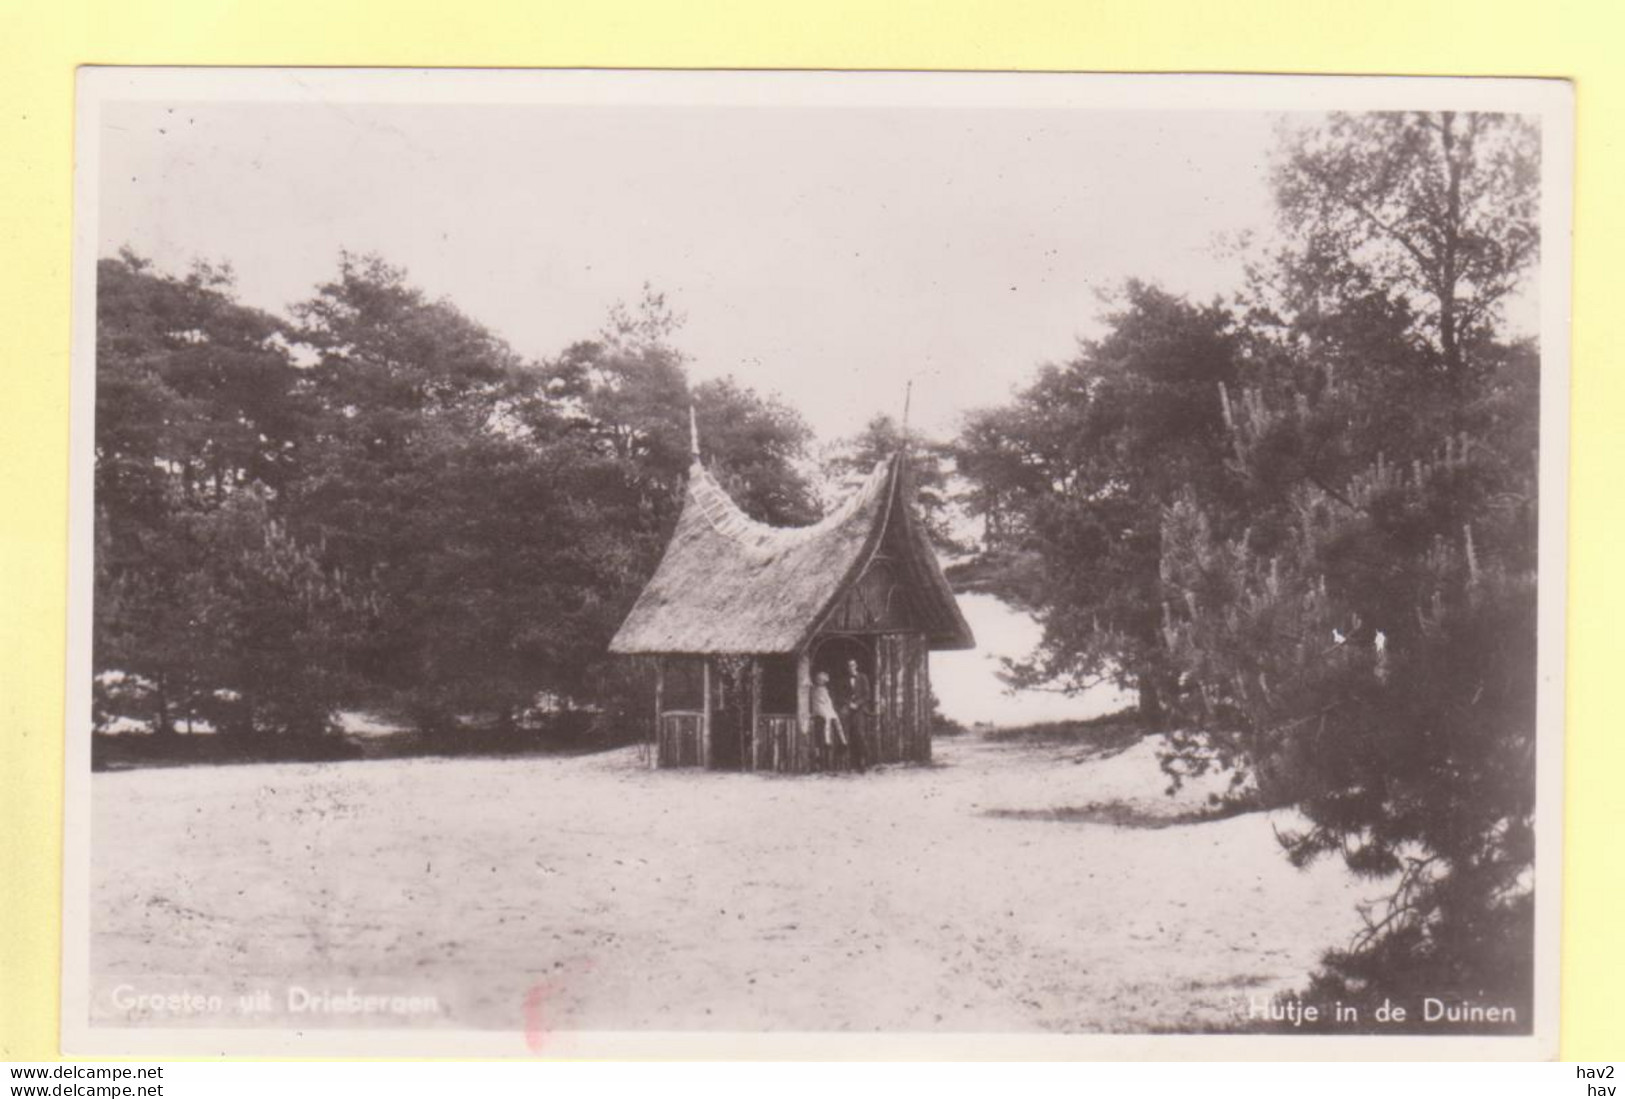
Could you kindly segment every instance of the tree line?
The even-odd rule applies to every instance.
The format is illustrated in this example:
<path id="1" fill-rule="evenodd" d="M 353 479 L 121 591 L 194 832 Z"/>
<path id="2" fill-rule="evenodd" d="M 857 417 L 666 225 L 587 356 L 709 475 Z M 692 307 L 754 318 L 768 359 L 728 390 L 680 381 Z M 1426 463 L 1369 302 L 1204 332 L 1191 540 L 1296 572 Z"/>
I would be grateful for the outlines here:
<path id="1" fill-rule="evenodd" d="M 546 361 L 528 361 L 449 302 L 429 299 L 380 258 L 343 255 L 337 276 L 280 318 L 240 303 L 228 271 L 205 265 L 175 277 L 127 252 L 98 266 L 95 663 L 102 716 L 140 716 L 162 737 L 194 721 L 241 740 L 320 737 L 343 705 L 375 708 L 434 733 L 470 720 L 514 728 L 536 714 L 596 710 L 618 698 L 604 647 L 657 560 L 681 502 L 691 404 L 698 415 L 709 465 L 753 516 L 774 523 L 806 522 L 818 514 L 806 460 L 811 431 L 791 408 L 727 379 L 691 384 L 669 337 L 677 322 L 658 294 L 614 311 L 602 331 Z"/>
<path id="2" fill-rule="evenodd" d="M 1147 726 L 1163 731 L 1169 781 L 1221 770 L 1248 803 L 1298 806 L 1305 826 L 1281 839 L 1294 863 L 1332 856 L 1391 888 L 1358 941 L 1328 956 L 1316 982 L 1324 994 L 1500 995 L 1527 1004 L 1532 950 L 1539 346 L 1511 335 L 1506 316 L 1539 258 L 1538 131 L 1515 115 L 1399 113 L 1335 115 L 1284 132 L 1271 180 L 1278 225 L 1233 295 L 1198 304 L 1139 281 L 1124 286 L 1102 336 L 1044 367 L 1005 404 L 968 415 L 956 439 L 914 442 L 929 527 L 942 546 L 963 556 L 954 576 L 1030 609 L 1044 628 L 1039 650 L 1008 670 L 1014 684 L 1080 689 L 1108 680 L 1135 690 Z M 751 514 L 770 523 L 804 523 L 818 514 L 820 474 L 807 424 L 780 401 L 728 380 L 692 384 L 671 338 L 679 320 L 653 292 L 550 360 L 529 361 L 448 302 L 429 299 L 378 257 L 342 256 L 336 277 L 279 318 L 239 302 L 228 271 L 204 265 L 176 277 L 128 253 L 101 261 L 98 288 L 95 661 L 103 714 L 142 712 L 161 736 L 190 719 L 242 738 L 319 737 L 345 705 L 386 709 L 424 730 L 452 731 L 471 717 L 505 728 L 572 711 L 626 731 L 628 693 L 604 647 L 657 561 L 681 502 L 689 405 L 696 407 L 708 463 Z M 882 416 L 826 457 L 824 476 L 850 474 L 898 443 L 898 426 Z M 954 512 L 978 521 L 969 540 Z"/>
<path id="3" fill-rule="evenodd" d="M 972 415 L 954 452 L 988 536 L 972 579 L 1032 608 L 1044 626 L 1039 652 L 1009 670 L 1013 682 L 1083 686 L 1106 679 L 1136 690 L 1143 720 L 1170 733 L 1162 762 L 1172 782 L 1218 769 L 1249 804 L 1299 807 L 1305 826 L 1280 838 L 1294 864 L 1330 856 L 1390 887 L 1354 944 L 1329 954 L 1314 991 L 1353 1002 L 1382 993 L 1505 999 L 1527 1024 L 1532 961 L 1540 356 L 1535 340 L 1510 337 L 1505 314 L 1539 259 L 1538 131 L 1522 118 L 1490 114 L 1383 113 L 1339 116 L 1285 133 L 1272 180 L 1278 220 L 1276 243 L 1252 263 L 1246 285 L 1224 300 L 1196 305 L 1145 284 L 1128 285 L 1103 337 L 1083 344 L 1071 360 L 1048 366 L 1008 404 Z"/>

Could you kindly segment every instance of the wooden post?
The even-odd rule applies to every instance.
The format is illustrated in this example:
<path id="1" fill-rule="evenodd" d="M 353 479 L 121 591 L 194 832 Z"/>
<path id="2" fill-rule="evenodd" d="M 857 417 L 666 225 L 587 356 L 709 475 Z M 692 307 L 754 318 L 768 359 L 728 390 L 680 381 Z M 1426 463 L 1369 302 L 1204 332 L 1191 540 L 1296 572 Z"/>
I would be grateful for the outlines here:
<path id="1" fill-rule="evenodd" d="M 905 642 L 910 672 L 907 685 L 908 693 L 907 703 L 910 719 L 906 734 L 900 743 L 900 753 L 907 761 L 921 761 L 919 749 L 925 714 L 922 706 L 921 679 L 923 668 L 923 641 L 916 635 L 909 635 Z"/>
<path id="2" fill-rule="evenodd" d="M 760 701 L 762 681 L 762 670 L 759 658 L 751 656 L 746 681 L 748 685 L 750 703 L 749 710 L 749 750 L 745 750 L 742 744 L 742 769 L 757 770 L 761 755 L 760 746 L 761 737 L 760 722 Z"/>
<path id="3" fill-rule="evenodd" d="M 709 768 L 711 764 L 712 715 L 711 710 L 711 662 L 709 657 L 702 657 L 702 706 L 700 728 L 699 763 L 704 768 Z"/>
<path id="4" fill-rule="evenodd" d="M 922 640 L 920 644 L 920 708 L 922 715 L 921 750 L 918 758 L 923 762 L 929 762 L 932 758 L 932 722 L 930 668 L 929 662 L 930 654 L 929 646 Z"/>
<path id="5" fill-rule="evenodd" d="M 663 707 L 663 657 L 658 655 L 654 658 L 655 662 L 654 724 L 653 750 L 650 761 L 650 767 L 657 767 L 662 761 L 663 739 L 661 718 Z"/>
<path id="6" fill-rule="evenodd" d="M 811 738 L 810 694 L 811 690 L 811 666 L 810 649 L 804 649 L 796 654 L 797 707 L 795 744 L 792 750 L 792 770 L 810 770 Z"/>
<path id="7" fill-rule="evenodd" d="M 892 730 L 897 727 L 897 698 L 892 687 L 897 679 L 897 650 L 889 634 L 882 634 L 874 640 L 874 694 L 880 714 L 874 721 L 874 762 L 893 762 L 886 748 L 892 740 Z"/>

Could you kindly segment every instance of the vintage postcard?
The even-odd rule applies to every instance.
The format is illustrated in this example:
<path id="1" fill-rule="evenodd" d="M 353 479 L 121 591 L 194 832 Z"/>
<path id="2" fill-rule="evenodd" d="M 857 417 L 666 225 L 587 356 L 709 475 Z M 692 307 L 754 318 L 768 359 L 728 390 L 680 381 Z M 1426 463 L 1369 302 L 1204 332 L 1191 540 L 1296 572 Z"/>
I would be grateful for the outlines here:
<path id="1" fill-rule="evenodd" d="M 1556 1054 L 1572 97 L 1562 81 L 1044 74 L 84 68 L 79 83 L 63 1047 L 69 1054 L 606 1057 L 1542 1057 Z"/>

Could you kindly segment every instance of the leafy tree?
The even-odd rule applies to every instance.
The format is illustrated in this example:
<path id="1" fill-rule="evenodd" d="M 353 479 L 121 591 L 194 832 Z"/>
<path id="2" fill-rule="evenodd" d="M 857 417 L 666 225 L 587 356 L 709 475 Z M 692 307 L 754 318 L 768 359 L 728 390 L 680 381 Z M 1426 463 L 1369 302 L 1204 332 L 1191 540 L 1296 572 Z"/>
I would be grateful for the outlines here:
<path id="1" fill-rule="evenodd" d="M 1533 849 L 1538 413 L 1538 362 L 1532 346 L 1497 341 L 1499 311 L 1536 255 L 1534 178 L 1524 124 L 1494 116 L 1334 116 L 1323 130 L 1296 138 L 1277 192 L 1293 245 L 1276 272 L 1291 312 L 1252 311 L 1250 383 L 1220 395 L 1241 514 L 1192 486 L 1163 513 L 1164 641 L 1182 675 L 1181 706 L 1194 724 L 1176 737 L 1165 764 L 1177 778 L 1218 765 L 1254 781 L 1266 801 L 1299 805 L 1308 826 L 1282 838 L 1295 863 L 1331 854 L 1394 890 L 1351 949 L 1328 953 L 1315 990 L 1345 999 L 1428 993 L 1528 1003 L 1532 940 L 1530 877 Z"/>
<path id="2" fill-rule="evenodd" d="M 194 547 L 185 542 L 171 517 L 150 516 L 142 525 L 120 523 L 110 508 L 97 505 L 95 538 L 93 659 L 101 718 L 143 716 L 156 734 L 169 735 L 194 712 L 205 686 L 199 672 L 210 650 L 196 628 L 200 601 L 197 588 L 200 561 Z M 111 681 L 121 684 L 116 692 L 106 688 Z"/>
<path id="3" fill-rule="evenodd" d="M 499 338 L 445 300 L 432 300 L 409 282 L 405 272 L 373 256 L 341 255 L 338 276 L 294 308 L 296 340 L 314 356 L 308 387 L 321 412 L 318 432 L 286 510 L 295 533 L 321 546 L 327 566 L 368 580 L 378 591 L 370 620 L 348 649 L 349 666 L 382 700 L 402 703 L 425 728 L 448 728 L 458 714 L 478 710 L 508 718 L 534 695 L 540 669 L 525 669 L 520 614 L 549 612 L 547 602 L 536 598 L 536 570 L 500 567 L 500 554 L 524 561 L 533 550 L 524 537 L 558 515 L 519 509 L 527 500 L 513 482 L 546 478 L 515 433 L 512 402 L 525 383 L 525 363 Z"/>
<path id="4" fill-rule="evenodd" d="M 730 377 L 704 381 L 692 389 L 702 453 L 711 471 L 747 513 L 773 525 L 798 525 L 815 521 L 820 514 L 804 469 L 813 432 L 799 414 L 775 397 L 761 395 Z"/>
<path id="5" fill-rule="evenodd" d="M 162 275 L 129 251 L 99 263 L 97 288 L 96 529 L 94 661 L 98 673 L 125 673 L 143 682 L 154 728 L 162 734 L 210 703 L 216 686 L 207 673 L 218 651 L 206 624 L 231 610 L 208 580 L 211 562 L 201 532 L 246 493 L 274 494 L 289 482 L 311 425 L 281 321 L 236 302 L 229 271 L 200 264 L 184 277 Z"/>
<path id="6" fill-rule="evenodd" d="M 574 427 L 588 436 L 597 448 L 621 469 L 629 492 L 649 515 L 673 516 L 680 499 L 682 476 L 689 463 L 689 391 L 683 357 L 664 344 L 624 346 L 588 340 L 570 346 L 549 367 L 548 393 L 572 411 Z"/>
<path id="7" fill-rule="evenodd" d="M 274 317 L 236 302 L 231 270 L 199 263 L 183 279 L 156 274 L 145 260 L 127 251 L 99 263 L 97 295 L 97 499 L 131 521 L 154 510 L 169 485 L 186 505 L 217 503 L 236 487 L 255 481 L 276 489 L 286 481 L 300 443 L 307 434 L 309 409 L 298 393 L 298 374 L 288 356 L 285 325 Z"/>
<path id="8" fill-rule="evenodd" d="M 1110 318 L 1110 332 L 1063 365 L 1049 365 L 1009 406 L 971 416 L 956 452 L 959 469 L 974 487 L 970 502 L 998 533 L 993 548 L 1013 557 L 1025 575 L 1009 585 L 1035 609 L 1045 631 L 1037 660 L 1014 669 L 1017 683 L 1061 683 L 1078 690 L 1107 677 L 1138 688 L 1144 717 L 1160 719 L 1173 674 L 1161 632 L 1161 510 L 1196 485 L 1206 499 L 1226 499 L 1230 492 L 1224 460 L 1227 444 L 1216 394 L 1238 377 L 1240 349 L 1229 313 L 1218 306 L 1195 306 L 1146 284 L 1130 283 L 1123 308 Z"/>
<path id="9" fill-rule="evenodd" d="M 727 380 L 689 389 L 683 357 L 668 341 L 677 320 L 651 291 L 636 312 L 618 307 L 599 339 L 574 344 L 551 363 L 527 364 L 500 339 L 447 302 L 429 300 L 398 270 L 379 260 L 345 256 L 338 277 L 297 308 L 299 341 L 315 351 L 310 390 L 321 408 L 320 431 L 288 507 L 293 530 L 322 546 L 328 565 L 368 579 L 379 591 L 371 622 L 351 647 L 350 663 L 379 701 L 399 705 L 423 729 L 448 731 L 470 716 L 512 727 L 543 695 L 564 706 L 604 703 L 606 643 L 652 570 L 675 518 L 688 457 L 688 407 L 697 404 L 711 465 L 761 517 L 776 521 L 807 516 L 809 495 L 793 464 L 805 447 L 807 428 L 791 411 Z"/>
<path id="10" fill-rule="evenodd" d="M 1219 765 L 1253 780 L 1267 803 L 1299 805 L 1308 825 L 1281 838 L 1295 864 L 1338 854 L 1354 872 L 1391 882 L 1394 892 L 1353 949 L 1329 954 L 1319 990 L 1346 999 L 1403 993 L 1526 1001 L 1531 953 L 1528 875 L 1533 854 L 1536 600 L 1533 463 L 1509 459 L 1492 445 L 1466 436 L 1445 437 L 1437 452 L 1407 463 L 1378 462 L 1330 491 L 1305 482 L 1289 492 L 1287 533 L 1261 553 L 1243 536 L 1219 536 L 1193 497 L 1181 498 L 1164 516 L 1164 583 L 1172 607 L 1165 630 L 1170 651 L 1186 677 L 1185 709 L 1196 724 L 1175 736 L 1164 765 L 1178 778 Z M 1269 420 L 1296 416 L 1239 401 L 1232 413 L 1243 463 L 1265 460 L 1252 444 L 1267 435 Z"/>
<path id="11" fill-rule="evenodd" d="M 888 414 L 877 414 L 854 436 L 834 442 L 822 464 L 825 481 L 843 488 L 868 475 L 878 463 L 906 448 L 916 504 L 927 534 L 940 552 L 965 554 L 970 548 L 955 528 L 959 513 L 956 496 L 961 489 L 955 476 L 955 450 L 947 444 L 910 431 L 906 437 L 900 424 Z"/>
<path id="12" fill-rule="evenodd" d="M 376 256 L 341 253 L 338 278 L 319 287 L 314 297 L 293 307 L 299 341 L 314 350 L 319 360 L 311 372 L 317 390 L 330 410 L 365 426 L 358 439 L 370 448 L 388 446 L 410 432 L 413 414 L 476 415 L 484 413 L 500 382 L 522 365 L 518 356 L 500 339 L 445 300 L 432 300 L 408 282 L 406 272 Z"/>
<path id="13" fill-rule="evenodd" d="M 704 460 L 750 515 L 765 522 L 787 525 L 809 522 L 818 516 L 812 489 L 803 471 L 812 432 L 800 415 L 774 397 L 761 395 L 728 376 L 690 386 L 686 356 L 672 342 L 683 320 L 648 286 L 636 311 L 618 304 L 598 339 L 574 344 L 549 365 L 548 395 L 574 414 L 575 427 L 587 433 L 623 471 L 626 490 L 645 514 L 662 543 L 676 517 L 691 456 L 689 409 L 695 410 Z"/>
<path id="14" fill-rule="evenodd" d="M 331 716 L 352 686 L 346 656 L 369 617 L 376 612 L 376 594 L 365 578 L 358 582 L 323 565 L 317 550 L 296 540 L 272 513 L 271 502 L 263 489 L 238 493 L 219 508 L 194 517 L 187 533 L 197 548 L 201 566 L 192 579 L 195 631 L 209 646 L 200 670 L 209 692 L 203 709 L 226 732 L 317 736 L 331 731 Z"/>
<path id="15" fill-rule="evenodd" d="M 1539 244 L 1538 131 L 1526 117 L 1487 113 L 1419 112 L 1333 113 L 1324 123 L 1291 132 L 1275 176 L 1275 192 L 1287 243 L 1276 272 L 1285 310 L 1309 325 L 1371 299 L 1391 301 L 1407 312 L 1406 333 L 1429 352 L 1430 364 L 1453 379 L 1472 369 L 1484 344 L 1492 343 L 1505 305 L 1537 257 Z"/>
<path id="16" fill-rule="evenodd" d="M 1275 180 L 1283 244 L 1253 275 L 1234 316 L 1135 287 L 1109 334 L 1066 365 L 1048 367 L 1013 402 L 970 419 L 957 455 L 989 532 L 986 558 L 1002 557 L 997 579 L 1034 605 L 1045 629 L 1040 657 L 1017 677 L 1081 686 L 1107 673 L 1139 684 L 1143 709 L 1168 708 L 1177 719 L 1163 764 L 1175 780 L 1218 767 L 1269 804 L 1297 804 L 1307 824 L 1281 840 L 1295 863 L 1333 854 L 1394 890 L 1352 948 L 1327 954 L 1315 989 L 1345 999 L 1426 993 L 1528 1002 L 1531 944 L 1539 354 L 1531 344 L 1507 340 L 1503 315 L 1538 256 L 1537 135 L 1525 120 L 1503 115 L 1343 114 L 1289 134 Z"/>

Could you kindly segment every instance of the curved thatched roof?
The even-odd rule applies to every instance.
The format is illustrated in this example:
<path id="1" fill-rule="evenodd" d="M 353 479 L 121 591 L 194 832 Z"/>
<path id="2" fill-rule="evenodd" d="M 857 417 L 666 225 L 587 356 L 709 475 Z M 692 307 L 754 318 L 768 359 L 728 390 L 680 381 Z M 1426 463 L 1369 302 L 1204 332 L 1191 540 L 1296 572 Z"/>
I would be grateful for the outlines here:
<path id="1" fill-rule="evenodd" d="M 970 648 L 975 643 L 904 492 L 908 480 L 902 455 L 880 463 L 854 494 L 817 524 L 781 529 L 750 520 L 698 462 L 691 467 L 683 510 L 662 561 L 609 646 L 615 653 L 786 653 L 796 651 L 810 639 L 837 600 L 861 575 L 890 529 L 892 545 L 904 548 L 932 648 Z"/>

